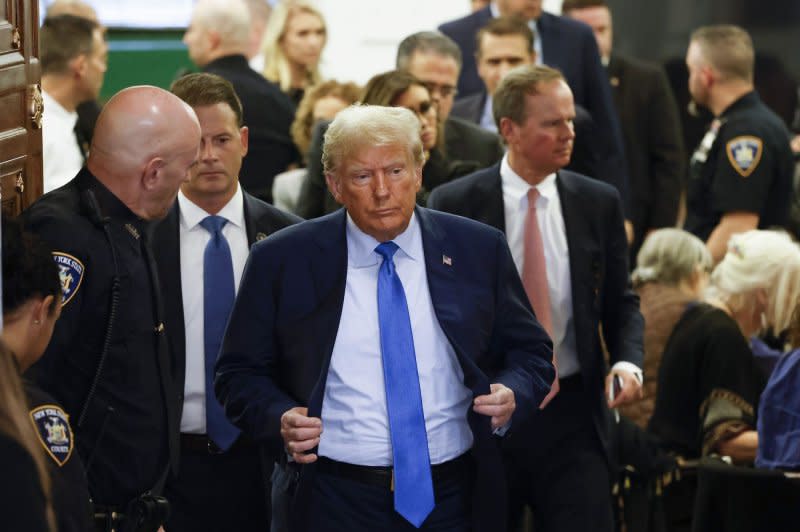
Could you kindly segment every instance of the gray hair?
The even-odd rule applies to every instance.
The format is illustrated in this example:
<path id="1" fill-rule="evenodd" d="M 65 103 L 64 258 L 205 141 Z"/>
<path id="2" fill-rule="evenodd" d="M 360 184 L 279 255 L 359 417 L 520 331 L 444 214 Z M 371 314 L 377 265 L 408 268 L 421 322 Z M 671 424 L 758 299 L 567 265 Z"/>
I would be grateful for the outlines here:
<path id="1" fill-rule="evenodd" d="M 403 39 L 398 47 L 396 58 L 396 68 L 399 70 L 407 70 L 412 57 L 416 52 L 425 53 L 434 53 L 443 56 L 453 58 L 456 62 L 460 71 L 462 64 L 462 54 L 460 49 L 456 43 L 444 34 L 438 31 L 422 31 L 413 34 Z"/>
<path id="2" fill-rule="evenodd" d="M 800 246 L 786 233 L 778 231 L 752 230 L 742 233 L 733 235 L 729 241 L 726 255 L 713 271 L 707 295 L 725 301 L 735 312 L 754 304 L 754 294 L 761 289 L 766 293 L 767 307 L 765 311 L 765 326 L 772 327 L 774 332 L 780 333 L 789 326 L 792 313 L 800 297 Z"/>
<path id="3" fill-rule="evenodd" d="M 322 159 L 324 171 L 327 175 L 334 175 L 348 158 L 352 157 L 357 150 L 369 146 L 380 146 L 401 145 L 407 147 L 409 156 L 420 169 L 424 163 L 425 157 L 420 133 L 421 125 L 416 115 L 408 109 L 397 107 L 388 107 L 356 104 L 341 111 L 332 122 L 325 133 Z"/>
<path id="4" fill-rule="evenodd" d="M 691 41 L 697 44 L 705 61 L 721 75 L 725 80 L 736 79 L 752 82 L 754 69 L 754 50 L 751 37 L 744 29 L 733 25 L 714 25 L 699 28 L 692 33 Z"/>
<path id="5" fill-rule="evenodd" d="M 193 10 L 191 23 L 199 25 L 206 30 L 211 30 L 217 33 L 226 46 L 237 46 L 246 47 L 249 42 L 251 25 L 249 8 L 243 0 L 198 0 Z"/>
<path id="6" fill-rule="evenodd" d="M 713 263 L 711 255 L 703 241 L 692 234 L 682 230 L 673 228 L 663 228 L 652 232 L 645 240 L 637 255 L 636 267 L 631 276 L 633 283 L 637 287 L 649 282 L 677 286 L 683 281 L 688 281 L 699 270 L 711 271 Z"/>

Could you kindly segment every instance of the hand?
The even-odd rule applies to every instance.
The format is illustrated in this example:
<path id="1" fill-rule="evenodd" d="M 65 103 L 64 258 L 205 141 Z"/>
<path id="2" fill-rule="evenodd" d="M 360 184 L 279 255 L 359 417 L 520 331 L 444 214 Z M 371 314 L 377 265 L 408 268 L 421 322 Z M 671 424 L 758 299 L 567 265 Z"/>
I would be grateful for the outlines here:
<path id="1" fill-rule="evenodd" d="M 631 403 L 642 398 L 643 394 L 642 389 L 642 385 L 632 372 L 620 369 L 610 371 L 606 378 L 605 385 L 606 397 L 608 397 L 610 388 L 613 384 L 613 379 L 615 375 L 619 375 L 622 380 L 622 388 L 612 401 L 608 401 L 609 408 L 616 408 L 621 405 Z"/>
<path id="2" fill-rule="evenodd" d="M 491 394 L 486 395 L 482 395 L 475 398 L 473 410 L 479 414 L 491 416 L 492 429 L 494 430 L 507 424 L 509 421 L 515 409 L 515 402 L 514 393 L 511 389 L 500 383 L 494 383 L 490 385 Z"/>
<path id="3" fill-rule="evenodd" d="M 284 441 L 286 450 L 297 463 L 304 464 L 312 463 L 317 460 L 317 455 L 312 453 L 305 455 L 305 451 L 311 450 L 319 444 L 322 427 L 321 418 L 307 417 L 308 411 L 306 407 L 295 407 L 283 413 L 281 417 L 281 435 Z"/>
<path id="4" fill-rule="evenodd" d="M 634 227 L 632 222 L 628 220 L 624 220 L 624 227 L 627 241 L 629 245 L 632 244 L 634 237 Z"/>

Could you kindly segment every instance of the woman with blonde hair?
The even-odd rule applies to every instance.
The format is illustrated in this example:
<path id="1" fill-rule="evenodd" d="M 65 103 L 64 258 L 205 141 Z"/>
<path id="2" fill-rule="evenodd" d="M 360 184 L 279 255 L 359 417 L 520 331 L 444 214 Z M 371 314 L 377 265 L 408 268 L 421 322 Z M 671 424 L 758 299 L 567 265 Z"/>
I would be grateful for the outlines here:
<path id="1" fill-rule="evenodd" d="M 640 309 L 645 320 L 644 341 L 644 373 L 649 377 L 643 384 L 643 400 L 623 407 L 619 411 L 640 427 L 645 429 L 653 411 L 657 387 L 657 376 L 664 347 L 675 325 L 689 303 L 701 299 L 712 265 L 712 258 L 703 241 L 690 233 L 679 229 L 663 228 L 652 232 L 645 240 L 637 255 L 636 267 L 631 276 L 635 288 L 640 298 Z"/>
<path id="2" fill-rule="evenodd" d="M 295 104 L 299 105 L 307 88 L 318 84 L 322 79 L 318 68 L 322 52 L 327 40 L 327 30 L 323 15 L 307 0 L 281 0 L 274 7 L 266 27 L 262 44 L 264 63 L 262 73 L 265 78 L 279 85 L 282 91 L 288 94 Z"/>

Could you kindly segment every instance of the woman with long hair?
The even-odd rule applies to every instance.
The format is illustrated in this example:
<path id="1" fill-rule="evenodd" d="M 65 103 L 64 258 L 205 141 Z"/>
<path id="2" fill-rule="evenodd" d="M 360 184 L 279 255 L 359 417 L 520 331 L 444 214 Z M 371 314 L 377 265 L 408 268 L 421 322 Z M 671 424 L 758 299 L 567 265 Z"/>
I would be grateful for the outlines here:
<path id="1" fill-rule="evenodd" d="M 48 248 L 34 236 L 23 232 L 15 221 L 3 220 L 2 243 L 3 283 L 3 329 L 0 335 L 4 348 L 0 363 L 0 393 L 3 397 L 0 408 L 6 407 L 4 429 L 8 426 L 14 427 L 17 436 L 34 459 L 40 483 L 46 498 L 44 514 L 51 524 L 54 518 L 60 532 L 76 532 L 91 529 L 89 493 L 84 468 L 74 448 L 74 438 L 68 415 L 53 398 L 30 382 L 19 383 L 19 374 L 31 367 L 43 354 L 52 336 L 55 324 L 60 315 L 62 293 L 59 271 Z M 4 520 L 7 514 L 0 509 L 0 528 L 6 529 Z M 16 512 L 31 512 L 20 506 Z"/>
<path id="2" fill-rule="evenodd" d="M 306 0 L 280 0 L 273 9 L 266 27 L 262 44 L 264 63 L 262 74 L 267 79 L 279 85 L 282 91 L 288 94 L 295 104 L 299 104 L 306 89 L 317 84 L 321 81 L 319 66 L 321 55 L 327 40 L 327 29 L 322 13 Z"/>

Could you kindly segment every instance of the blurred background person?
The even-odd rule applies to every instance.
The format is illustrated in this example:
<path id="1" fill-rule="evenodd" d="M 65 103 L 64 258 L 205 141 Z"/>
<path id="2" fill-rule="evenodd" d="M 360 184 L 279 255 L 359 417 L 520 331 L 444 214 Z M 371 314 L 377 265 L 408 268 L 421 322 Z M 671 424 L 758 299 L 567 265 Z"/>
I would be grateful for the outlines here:
<path id="1" fill-rule="evenodd" d="M 287 171 L 276 176 L 273 185 L 273 205 L 288 212 L 296 213 L 300 191 L 307 177 L 307 159 L 311 143 L 314 126 L 321 121 L 331 121 L 339 111 L 356 102 L 362 90 L 357 84 L 351 82 L 341 83 L 335 80 L 330 80 L 321 83 L 309 89 L 305 94 L 298 108 L 291 130 L 292 137 L 304 163 L 303 167 Z"/>
<path id="2" fill-rule="evenodd" d="M 239 176 L 240 184 L 244 190 L 268 203 L 272 202 L 272 184 L 274 176 L 299 162 L 298 154 L 290 135 L 289 130 L 295 114 L 295 107 L 289 99 L 278 87 L 250 68 L 247 59 L 250 30 L 250 15 L 244 0 L 199 0 L 194 6 L 190 25 L 183 37 L 190 57 L 203 71 L 221 76 L 232 84 L 242 104 L 244 125 L 249 129 L 248 153 L 244 158 Z"/>
<path id="3" fill-rule="evenodd" d="M 299 105 L 306 89 L 321 82 L 319 63 L 327 38 L 327 30 L 323 16 L 311 3 L 304 0 L 282 0 L 275 5 L 270 17 L 264 35 L 262 46 L 264 64 L 262 72 L 265 78 L 277 84 L 283 92 L 287 93 L 295 105 Z"/>
<path id="4" fill-rule="evenodd" d="M 645 320 L 644 337 L 644 372 L 647 377 L 643 384 L 643 400 L 621 407 L 620 412 L 644 429 L 652 415 L 656 393 L 658 370 L 663 350 L 676 324 L 686 309 L 687 305 L 701 300 L 712 265 L 710 253 L 700 239 L 682 229 L 664 228 L 653 231 L 645 240 L 637 256 L 636 266 L 632 274 L 633 285 L 640 298 L 640 310 Z"/>
<path id="5" fill-rule="evenodd" d="M 647 430 L 660 439 L 663 449 L 685 460 L 693 460 L 713 453 L 730 457 L 736 463 L 753 463 L 757 449 L 756 414 L 759 398 L 766 381 L 749 348 L 748 339 L 757 332 L 769 328 L 780 333 L 789 326 L 791 314 L 800 296 L 800 248 L 786 233 L 760 230 L 754 230 L 732 236 L 723 260 L 713 271 L 704 303 L 690 305 L 678 321 L 663 351 L 653 414 Z M 685 478 L 664 491 L 663 500 L 670 530 L 690 530 L 696 486 L 695 478 Z"/>
<path id="6" fill-rule="evenodd" d="M 40 56 L 42 72 L 42 94 L 44 106 L 42 121 L 42 155 L 44 192 L 49 192 L 65 184 L 74 177 L 83 166 L 88 149 L 87 139 L 80 138 L 76 131 L 78 104 L 96 99 L 102 86 L 107 66 L 107 47 L 101 27 L 91 19 L 70 15 L 60 15 L 45 19 L 40 31 Z"/>
<path id="7" fill-rule="evenodd" d="M 272 10 L 272 6 L 268 0 L 245 0 L 249 12 L 251 28 L 248 49 L 246 55 L 251 67 L 258 72 L 263 71 L 264 61 L 263 54 L 261 49 L 264 35 L 269 18 Z"/>
<path id="8" fill-rule="evenodd" d="M 48 248 L 32 234 L 22 232 L 18 223 L 4 218 L 2 222 L 3 296 L 3 327 L 0 338 L 15 359 L 20 372 L 24 372 L 41 357 L 51 338 L 56 320 L 60 317 L 62 292 L 59 270 Z M 54 398 L 28 380 L 23 383 L 27 402 L 28 422 L 32 423 L 37 441 L 37 453 L 43 447 L 46 451 L 44 457 L 51 484 L 52 503 L 59 532 L 84 532 L 91 528 L 89 492 L 83 465 L 74 447 L 73 433 L 67 414 Z M 2 512 L 4 520 L 8 514 Z M 18 530 L 12 526 L 9 530 Z"/>

